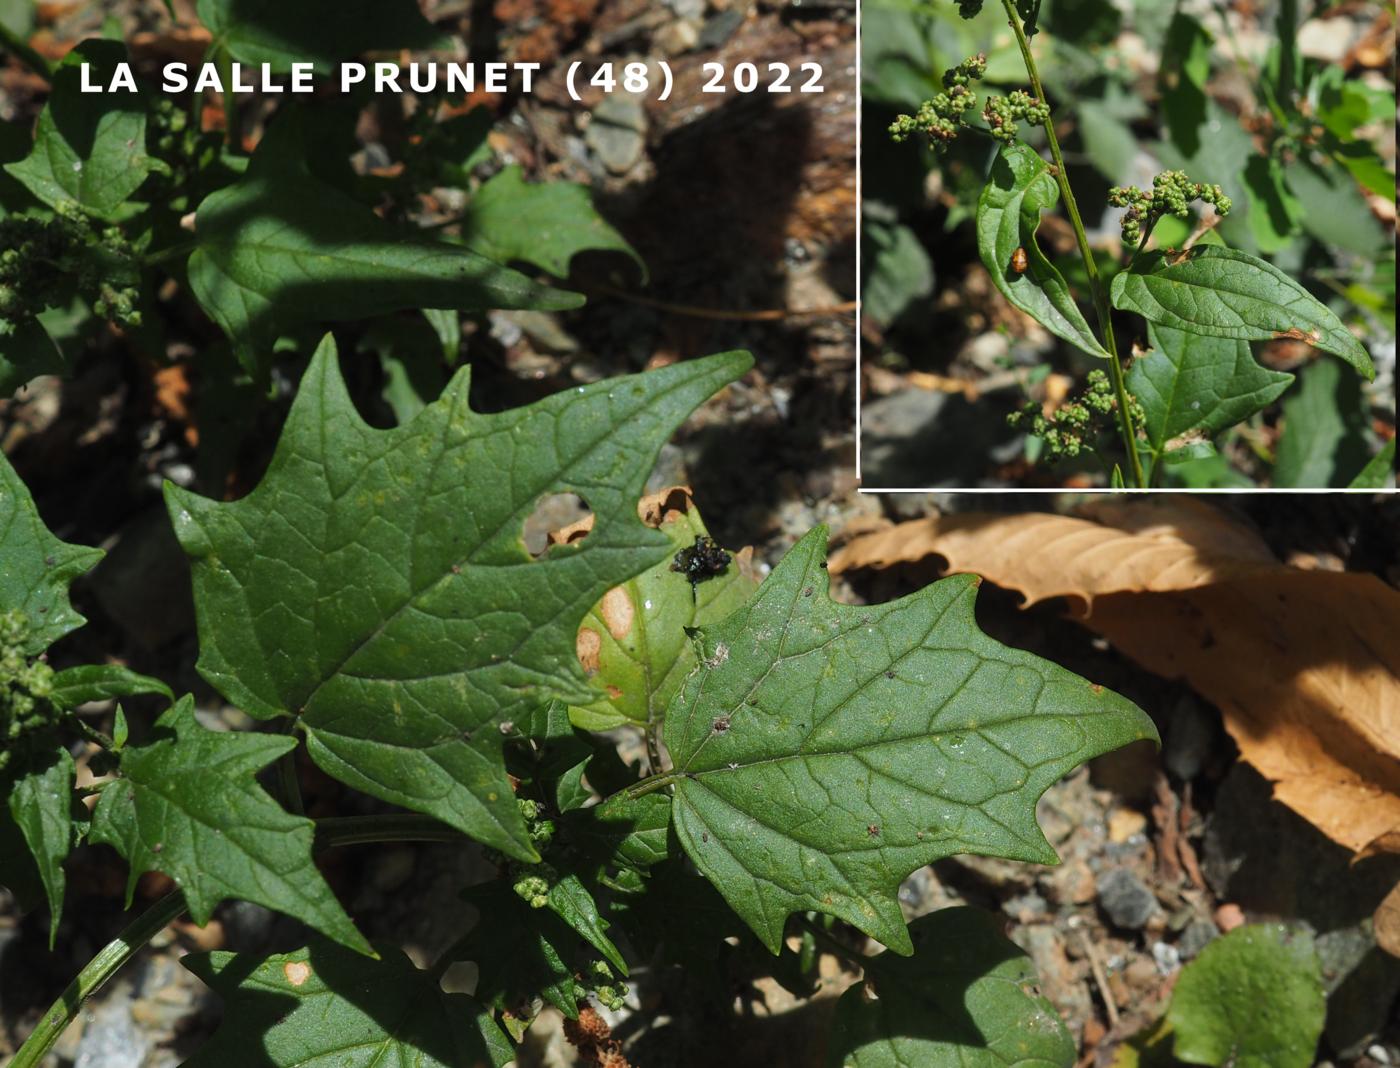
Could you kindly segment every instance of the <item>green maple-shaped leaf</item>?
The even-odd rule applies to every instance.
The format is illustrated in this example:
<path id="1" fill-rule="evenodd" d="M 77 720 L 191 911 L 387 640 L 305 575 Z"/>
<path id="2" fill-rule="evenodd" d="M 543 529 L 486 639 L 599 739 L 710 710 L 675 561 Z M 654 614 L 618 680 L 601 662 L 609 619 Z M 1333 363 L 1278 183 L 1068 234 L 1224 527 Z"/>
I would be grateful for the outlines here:
<path id="1" fill-rule="evenodd" d="M 280 1068 L 319 1065 L 352 1068 L 470 1068 L 505 1065 L 514 1055 L 513 1048 L 475 999 L 461 993 L 443 993 L 436 976 L 416 968 L 401 951 L 384 946 L 382 959 L 371 959 L 319 941 L 311 947 L 269 957 L 223 952 L 189 954 L 181 963 L 224 998 L 226 1005 L 222 1027 L 184 1065 L 188 1068 Z"/>
<path id="2" fill-rule="evenodd" d="M 664 732 L 676 771 L 673 823 L 687 853 L 772 951 L 778 951 L 787 914 L 811 909 L 839 916 L 900 954 L 913 951 L 896 896 L 900 881 L 916 868 L 953 853 L 972 853 L 1049 864 L 1059 859 L 1037 825 L 1035 802 L 1050 785 L 1085 760 L 1137 739 L 1157 737 L 1152 721 L 1131 702 L 1037 657 L 1004 646 L 979 632 L 973 617 L 976 577 L 954 576 L 892 603 L 863 607 L 840 605 L 830 599 L 825 564 L 826 529 L 818 527 L 791 550 L 747 605 L 719 625 L 701 629 L 702 661 L 668 709 Z"/>
<path id="3" fill-rule="evenodd" d="M 866 977 L 879 997 L 870 1001 L 859 984 L 841 997 L 834 1021 L 828 1060 L 831 1068 L 1001 1068 L 1008 1066 L 1070 1068 L 1076 1061 L 1075 1044 L 1052 1005 L 1035 991 L 1036 975 L 1026 954 L 1003 935 L 997 917 L 974 907 L 945 908 L 915 920 L 908 928 L 916 951 L 910 959 L 883 952 L 866 965 Z"/>
<path id="4" fill-rule="evenodd" d="M 365 425 L 348 397 L 329 338 L 309 366 L 266 477 L 254 492 L 236 503 L 219 503 L 167 485 L 167 497 L 178 537 L 191 557 L 201 645 L 200 671 L 224 694 L 255 717 L 298 716 L 312 757 L 327 773 L 385 800 L 430 814 L 521 860 L 537 860 L 503 767 L 501 726 L 553 698 L 575 702 L 591 697 L 574 649 L 579 622 L 606 591 L 665 558 L 670 542 L 638 518 L 635 503 L 662 443 L 692 409 L 751 364 L 748 354 L 731 353 L 566 391 L 522 409 L 487 415 L 469 409 L 467 370 L 459 371 L 440 398 L 403 427 L 380 431 Z M 582 495 L 595 516 L 594 529 L 580 544 L 553 547 L 537 561 L 524 549 L 521 526 L 543 496 L 565 491 Z"/>
<path id="5" fill-rule="evenodd" d="M 227 898 L 247 900 L 291 915 L 343 944 L 368 952 L 369 946 L 346 915 L 312 861 L 314 826 L 310 820 L 287 813 L 256 783 L 255 774 L 296 745 L 295 738 L 270 734 L 209 731 L 194 719 L 193 698 L 185 697 L 157 720 L 152 736 L 144 745 L 127 745 L 121 752 L 117 781 L 104 789 L 92 818 L 90 841 L 111 843 L 129 862 L 128 902 L 139 875 L 152 869 L 166 873 L 181 887 L 194 921 L 204 925 L 217 904 Z"/>
<path id="6" fill-rule="evenodd" d="M 630 257 L 646 278 L 645 266 L 639 255 L 619 232 L 598 214 L 587 187 L 570 182 L 525 183 L 520 166 L 509 166 L 488 180 L 470 201 L 462 227 L 463 240 L 479 252 L 502 263 L 518 260 L 530 263 L 560 278 L 568 277 L 572 256 L 586 250 L 617 251 Z"/>
<path id="7" fill-rule="evenodd" d="M 91 569 L 104 555 L 99 549 L 67 544 L 52 535 L 39 516 L 30 493 L 6 458 L 0 453 L 0 612 L 18 610 L 26 616 L 27 632 L 23 653 L 36 656 L 57 640 L 84 623 L 84 618 L 72 609 L 68 597 L 68 587 L 73 579 Z"/>
<path id="8" fill-rule="evenodd" d="M 581 295 L 546 287 L 469 249 L 397 228 L 345 193 L 313 176 L 306 166 L 301 117 L 294 111 L 272 124 L 240 181 L 209 196 L 199 206 L 196 219 L 197 246 L 188 264 L 189 282 L 203 309 L 228 333 L 246 366 L 254 368 L 282 330 L 317 322 L 365 319 L 408 307 L 479 311 L 491 308 L 562 310 L 583 304 Z"/>

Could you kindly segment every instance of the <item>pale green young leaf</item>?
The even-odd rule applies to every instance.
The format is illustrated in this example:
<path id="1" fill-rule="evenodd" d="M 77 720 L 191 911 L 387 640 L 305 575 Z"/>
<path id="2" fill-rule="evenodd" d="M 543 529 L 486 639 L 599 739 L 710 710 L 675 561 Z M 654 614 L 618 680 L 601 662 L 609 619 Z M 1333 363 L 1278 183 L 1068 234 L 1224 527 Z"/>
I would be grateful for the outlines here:
<path id="1" fill-rule="evenodd" d="M 228 698 L 255 717 L 299 716 L 312 758 L 331 775 L 374 796 L 431 815 L 523 861 L 536 859 L 503 766 L 501 727 L 555 697 L 573 704 L 593 698 L 574 651 L 579 623 L 607 590 L 667 558 L 671 543 L 637 517 L 636 503 L 663 441 L 697 405 L 752 364 L 748 354 L 731 353 L 565 391 L 525 408 L 485 416 L 470 410 L 468 369 L 460 370 L 441 395 L 406 426 L 381 431 L 367 426 L 355 410 L 339 371 L 333 340 L 327 339 L 312 359 L 263 483 L 243 500 L 223 504 L 168 485 L 166 495 L 178 538 L 191 557 L 201 647 L 200 672 Z M 523 548 L 522 526 L 542 496 L 566 492 L 582 494 L 596 518 L 592 532 L 579 544 L 552 547 L 537 561 Z"/>
<path id="2" fill-rule="evenodd" d="M 145 150 L 146 106 L 140 93 L 82 93 L 81 64 L 90 64 L 91 82 L 106 87 L 118 63 L 127 60 L 125 48 L 120 42 L 89 40 L 78 44 L 64 59 L 55 74 L 49 102 L 40 116 L 33 147 L 26 159 L 6 165 L 5 170 L 50 207 L 73 201 L 91 213 L 108 219 L 145 180 L 154 163 Z"/>
<path id="3" fill-rule="evenodd" d="M 1142 403 L 1146 418 L 1143 428 L 1155 452 L 1161 452 L 1174 437 L 1195 429 L 1214 435 L 1247 418 L 1275 400 L 1293 380 L 1294 375 L 1265 369 L 1254 360 L 1248 342 L 1189 333 L 1169 327 L 1149 323 L 1148 334 L 1153 350 L 1134 361 L 1127 375 L 1127 390 Z"/>
<path id="4" fill-rule="evenodd" d="M 515 1056 L 512 1046 L 476 1000 L 462 993 L 443 993 L 436 976 L 415 967 L 401 950 L 384 946 L 382 959 L 373 959 L 318 940 L 310 947 L 266 957 L 226 952 L 188 954 L 180 962 L 219 995 L 225 1004 L 221 1028 L 184 1063 L 184 1068 L 288 1068 L 295 1065 L 411 1066 L 415 1068 L 459 1068 L 490 1065 L 500 1068 Z"/>
<path id="5" fill-rule="evenodd" d="M 908 926 L 915 954 L 908 958 L 882 952 L 866 966 L 866 981 L 873 987 L 878 999 L 868 999 L 860 983 L 843 994 L 835 1013 L 828 1062 L 831 1068 L 998 1068 L 1013 1066 L 1070 1068 L 1076 1061 L 1076 1045 L 1048 999 L 1034 991 L 1037 977 L 1027 954 L 1001 933 L 1002 923 L 993 915 L 972 907 L 954 907 L 922 916 Z"/>
<path id="6" fill-rule="evenodd" d="M 0 776 L 0 783 L 8 792 L 8 807 L 11 817 L 21 833 L 35 864 L 50 911 L 50 948 L 54 944 L 63 906 L 66 880 L 63 864 L 77 839 L 73 815 L 75 764 L 68 750 L 56 746 L 44 767 L 30 767 L 11 782 Z"/>
<path id="7" fill-rule="evenodd" d="M 207 923 L 216 905 L 229 898 L 249 901 L 291 915 L 335 940 L 363 952 L 371 951 L 314 865 L 312 857 L 314 826 L 310 820 L 287 813 L 257 783 L 255 774 L 297 745 L 293 737 L 260 733 L 214 732 L 199 725 L 194 716 L 193 698 L 185 697 L 156 721 L 153 732 L 142 745 L 127 744 L 121 751 L 117 782 L 104 789 L 92 818 L 90 841 L 112 844 L 129 862 L 128 901 L 140 875 L 153 869 L 169 875 L 183 891 L 192 917 L 199 924 Z"/>
<path id="8" fill-rule="evenodd" d="M 667 712 L 664 735 L 678 775 L 673 802 L 674 826 L 685 851 L 771 950 L 777 953 L 788 913 L 813 909 L 838 916 L 901 954 L 913 951 L 896 895 L 901 880 L 916 868 L 957 852 L 1052 864 L 1058 859 L 1035 820 L 1035 801 L 1061 776 L 1094 756 L 1138 739 L 1157 737 L 1152 721 L 1131 702 L 1037 657 L 1003 646 L 979 632 L 972 615 L 977 578 L 951 577 L 895 602 L 860 608 L 831 601 L 825 564 L 826 530 L 818 527 L 791 550 L 746 606 L 718 625 L 700 629 L 701 667 L 688 678 Z"/>
<path id="9" fill-rule="evenodd" d="M 279 332 L 310 323 L 365 319 L 405 308 L 451 308 L 471 312 L 494 308 L 569 309 L 584 303 L 580 295 L 547 287 L 459 245 L 429 239 L 393 226 L 343 192 L 315 178 L 305 167 L 300 118 L 292 113 L 272 125 L 241 180 L 206 197 L 196 215 L 197 246 L 187 266 L 191 286 L 202 307 L 230 336 L 249 370 L 266 359 Z"/>
<path id="10" fill-rule="evenodd" d="M 462 225 L 462 238 L 469 247 L 502 264 L 518 260 L 535 266 L 559 278 L 567 277 L 572 256 L 586 250 L 618 251 L 629 257 L 638 267 L 645 283 L 647 270 L 641 258 L 621 234 L 596 211 L 588 187 L 570 182 L 525 183 L 520 166 L 507 167 L 487 181 L 470 200 Z"/>
<path id="11" fill-rule="evenodd" d="M 1035 239 L 1042 212 L 1053 209 L 1059 198 L 1058 186 L 1045 161 L 1029 147 L 1019 143 L 1000 147 L 978 204 L 977 233 L 980 256 L 998 290 L 1013 304 L 1054 334 L 1092 356 L 1108 359 L 1108 354 L 1092 332 L 1062 275 L 1041 251 Z M 1018 248 L 1024 249 L 1028 268 L 1023 272 L 1014 271 L 1013 258 Z"/>
<path id="12" fill-rule="evenodd" d="M 1208 945 L 1183 971 L 1174 988 L 1166 1018 L 1174 1035 L 1175 1059 L 1190 1064 L 1244 1068 L 1306 1068 L 1312 1064 L 1327 1012 L 1320 963 L 1310 935 L 1278 925 L 1242 926 Z"/>
<path id="13" fill-rule="evenodd" d="M 310 62 L 318 74 L 329 74 L 338 62 L 368 51 L 450 48 L 450 42 L 425 19 L 416 0 L 230 0 L 197 0 L 197 15 L 214 36 L 213 46 L 225 48 L 235 59 L 252 64 L 268 63 L 277 72 L 289 71 L 293 62 Z"/>
<path id="14" fill-rule="evenodd" d="M 1375 377 L 1370 356 L 1334 313 L 1294 280 L 1269 263 L 1239 250 L 1211 245 L 1199 245 L 1174 258 L 1157 251 L 1143 254 L 1111 281 L 1111 298 L 1115 307 L 1142 315 L 1151 322 L 1198 334 L 1242 340 L 1294 338 L 1337 355 L 1368 379 Z"/>
<path id="15" fill-rule="evenodd" d="M 694 584 L 674 567 L 675 553 L 694 547 L 696 538 L 709 536 L 698 510 L 682 490 L 674 490 L 656 506 L 661 530 L 669 538 L 671 554 L 651 569 L 608 592 L 588 614 L 579 631 L 576 647 L 593 691 L 593 700 L 570 709 L 571 720 L 582 728 L 599 732 L 627 723 L 642 725 L 658 722 L 681 682 L 696 664 L 694 646 L 685 629 L 717 622 L 744 603 L 758 584 L 735 558 L 722 572 Z"/>
<path id="16" fill-rule="evenodd" d="M 103 556 L 102 550 L 64 543 L 52 535 L 39 516 L 30 493 L 4 455 L 0 454 L 0 571 L 0 612 L 18 610 L 26 616 L 27 634 L 22 652 L 33 657 L 86 621 L 69 604 L 68 587 L 72 581 L 92 568 Z"/>
<path id="17" fill-rule="evenodd" d="M 121 665 L 78 665 L 59 672 L 54 676 L 51 700 L 61 708 L 70 709 L 86 703 L 140 694 L 158 694 L 173 702 L 174 695 L 169 686 L 160 680 L 139 674 Z"/>

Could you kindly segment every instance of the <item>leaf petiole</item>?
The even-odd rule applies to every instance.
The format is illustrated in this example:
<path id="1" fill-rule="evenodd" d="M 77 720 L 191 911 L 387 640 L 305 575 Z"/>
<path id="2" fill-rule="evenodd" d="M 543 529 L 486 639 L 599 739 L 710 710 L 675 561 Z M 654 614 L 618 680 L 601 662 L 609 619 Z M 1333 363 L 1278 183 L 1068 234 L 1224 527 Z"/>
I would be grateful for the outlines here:
<path id="1" fill-rule="evenodd" d="M 151 939 L 185 911 L 185 902 L 182 892 L 176 890 L 162 898 L 137 918 L 91 959 L 42 1017 L 7 1068 L 37 1068 L 60 1036 L 77 1015 L 85 1001 L 102 986 Z"/>

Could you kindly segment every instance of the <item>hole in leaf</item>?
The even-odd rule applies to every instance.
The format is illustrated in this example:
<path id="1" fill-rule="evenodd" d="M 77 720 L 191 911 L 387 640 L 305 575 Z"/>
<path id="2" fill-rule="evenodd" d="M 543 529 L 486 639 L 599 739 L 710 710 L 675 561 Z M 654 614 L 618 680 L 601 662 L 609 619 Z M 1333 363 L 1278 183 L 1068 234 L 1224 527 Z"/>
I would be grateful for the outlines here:
<path id="1" fill-rule="evenodd" d="M 537 560 L 545 556 L 551 546 L 582 541 L 591 530 L 593 518 L 585 501 L 575 493 L 559 493 L 542 496 L 522 525 L 522 540 L 529 555 Z"/>

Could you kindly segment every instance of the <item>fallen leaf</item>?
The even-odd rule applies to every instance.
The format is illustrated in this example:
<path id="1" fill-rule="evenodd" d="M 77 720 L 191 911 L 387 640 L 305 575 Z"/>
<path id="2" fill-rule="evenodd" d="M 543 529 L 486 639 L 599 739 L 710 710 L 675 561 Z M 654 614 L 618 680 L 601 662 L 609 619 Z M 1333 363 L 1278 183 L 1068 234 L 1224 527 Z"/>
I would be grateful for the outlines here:
<path id="1" fill-rule="evenodd" d="M 1218 707 L 1244 758 L 1274 783 L 1274 796 L 1353 852 L 1376 842 L 1400 845 L 1400 735 L 1400 599 L 1400 593 L 1371 574 L 1300 570 L 1280 563 L 1253 529 L 1220 510 L 1191 499 L 1158 499 L 1107 503 L 1086 509 L 1089 519 L 1045 514 L 1002 515 L 972 514 L 920 520 L 852 541 L 831 560 L 831 571 L 890 566 L 941 555 L 951 571 L 976 573 L 1035 602 L 1054 597 L 1068 597 L 1071 614 L 1143 667 L 1165 677 L 1183 679 Z"/>

